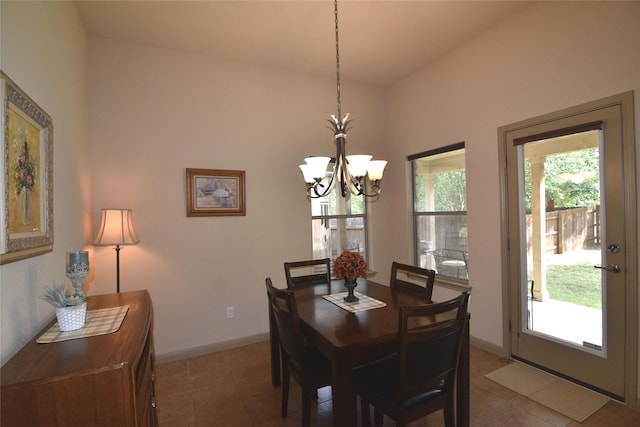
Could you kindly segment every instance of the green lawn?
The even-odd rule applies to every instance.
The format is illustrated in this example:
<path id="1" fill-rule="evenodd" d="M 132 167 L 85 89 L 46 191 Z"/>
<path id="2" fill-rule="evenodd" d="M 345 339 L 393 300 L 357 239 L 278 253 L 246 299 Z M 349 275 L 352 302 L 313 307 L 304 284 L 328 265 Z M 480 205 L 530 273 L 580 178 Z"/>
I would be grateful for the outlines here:
<path id="1" fill-rule="evenodd" d="M 546 262 L 547 274 L 547 289 L 551 299 L 577 304 L 598 309 L 602 309 L 601 292 L 601 270 L 594 268 L 595 264 L 600 264 L 600 250 L 580 250 L 563 254 L 556 254 L 549 257 Z M 530 279 L 533 272 L 528 271 Z"/>
<path id="2" fill-rule="evenodd" d="M 594 268 L 594 263 L 581 263 L 570 265 L 559 265 L 547 264 L 547 288 L 551 299 L 573 303 L 594 308 L 601 309 L 601 271 Z"/>

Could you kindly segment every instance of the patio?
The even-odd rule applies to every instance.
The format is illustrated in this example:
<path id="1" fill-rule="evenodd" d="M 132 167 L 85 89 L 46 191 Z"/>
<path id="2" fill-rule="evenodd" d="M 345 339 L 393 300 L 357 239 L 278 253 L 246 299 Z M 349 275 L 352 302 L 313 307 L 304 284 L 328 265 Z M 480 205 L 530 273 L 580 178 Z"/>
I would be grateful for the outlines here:
<path id="1" fill-rule="evenodd" d="M 591 344 L 591 348 L 595 346 L 602 346 L 602 310 L 551 299 L 543 302 L 539 301 L 528 302 L 529 318 L 530 329 L 548 335 L 582 346 L 586 343 Z"/>
<path id="2" fill-rule="evenodd" d="M 550 299 L 545 301 L 527 301 L 527 308 L 529 315 L 529 328 L 537 332 L 556 337 L 580 346 L 587 344 L 591 348 L 601 347 L 603 342 L 602 329 L 602 310 L 559 300 Z M 597 265 L 601 263 L 601 255 L 600 250 L 577 250 L 561 254 L 553 254 L 546 260 L 548 264 L 561 264 L 568 265 L 582 263 Z"/>

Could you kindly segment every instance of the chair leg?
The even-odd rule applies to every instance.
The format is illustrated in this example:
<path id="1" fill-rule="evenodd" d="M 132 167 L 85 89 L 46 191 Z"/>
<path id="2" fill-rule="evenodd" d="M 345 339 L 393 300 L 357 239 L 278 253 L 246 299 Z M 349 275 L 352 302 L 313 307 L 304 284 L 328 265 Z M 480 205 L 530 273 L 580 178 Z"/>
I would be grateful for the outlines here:
<path id="1" fill-rule="evenodd" d="M 282 388 L 281 417 L 286 419 L 288 411 L 288 400 L 289 394 L 290 378 L 288 369 L 287 365 L 283 363 L 282 370 Z"/>
<path id="2" fill-rule="evenodd" d="M 370 406 L 369 402 L 367 398 L 361 395 L 360 397 L 361 411 L 362 426 L 365 427 L 370 427 L 371 423 L 370 418 Z"/>
<path id="3" fill-rule="evenodd" d="M 311 409 L 311 401 L 313 394 L 312 390 L 308 387 L 301 385 L 302 391 L 302 418 L 301 423 L 302 427 L 310 427 Z"/>
<path id="4" fill-rule="evenodd" d="M 383 423 L 383 413 L 378 407 L 374 406 L 374 421 L 376 426 L 381 426 Z"/>
<path id="5" fill-rule="evenodd" d="M 453 401 L 451 404 L 447 404 L 444 408 L 444 415 L 445 427 L 455 427 L 455 421 L 454 410 Z"/>

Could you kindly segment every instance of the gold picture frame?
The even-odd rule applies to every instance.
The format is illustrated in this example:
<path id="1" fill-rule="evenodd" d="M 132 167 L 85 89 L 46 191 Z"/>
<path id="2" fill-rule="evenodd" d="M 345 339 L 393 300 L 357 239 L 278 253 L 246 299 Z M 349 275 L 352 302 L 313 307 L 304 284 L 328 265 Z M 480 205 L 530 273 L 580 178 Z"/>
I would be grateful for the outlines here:
<path id="1" fill-rule="evenodd" d="M 0 93 L 1 97 L 0 116 L 2 121 L 1 144 L 3 151 L 1 159 L 3 173 L 2 190 L 4 204 L 0 212 L 1 233 L 0 244 L 0 265 L 50 252 L 53 248 L 53 125 L 51 117 L 41 108 L 0 69 Z"/>
<path id="2" fill-rule="evenodd" d="M 246 216 L 245 192 L 245 171 L 232 170 L 200 169 L 186 168 L 187 190 L 187 217 L 212 216 Z"/>

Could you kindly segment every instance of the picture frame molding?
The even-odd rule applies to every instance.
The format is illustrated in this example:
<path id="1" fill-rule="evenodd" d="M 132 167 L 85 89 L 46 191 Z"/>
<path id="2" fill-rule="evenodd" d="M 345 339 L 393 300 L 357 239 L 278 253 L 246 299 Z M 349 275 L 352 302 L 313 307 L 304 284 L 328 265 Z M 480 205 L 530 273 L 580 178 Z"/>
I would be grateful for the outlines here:
<path id="1" fill-rule="evenodd" d="M 2 147 L 1 163 L 3 175 L 2 186 L 3 207 L 0 211 L 1 234 L 0 239 L 0 265 L 36 256 L 52 251 L 54 242 L 53 200 L 53 122 L 51 117 L 12 80 L 0 69 L 1 129 L 0 147 Z M 18 160 L 9 157 L 11 153 L 15 154 L 17 148 L 11 145 L 18 144 L 19 136 L 14 134 L 18 131 L 10 126 L 9 117 L 10 112 L 30 125 L 37 134 L 37 159 L 35 168 L 33 189 L 19 188 L 17 176 L 10 176 L 13 164 Z M 30 212 L 36 212 L 37 224 L 32 230 L 16 229 L 16 199 L 21 196 L 27 198 L 31 191 L 35 191 L 36 203 Z M 30 224 L 31 214 L 25 216 L 26 225 Z M 28 143 L 25 139 L 25 153 L 28 153 Z"/>
<path id="2" fill-rule="evenodd" d="M 222 216 L 246 216 L 245 170 L 233 170 L 186 168 L 187 217 Z"/>

